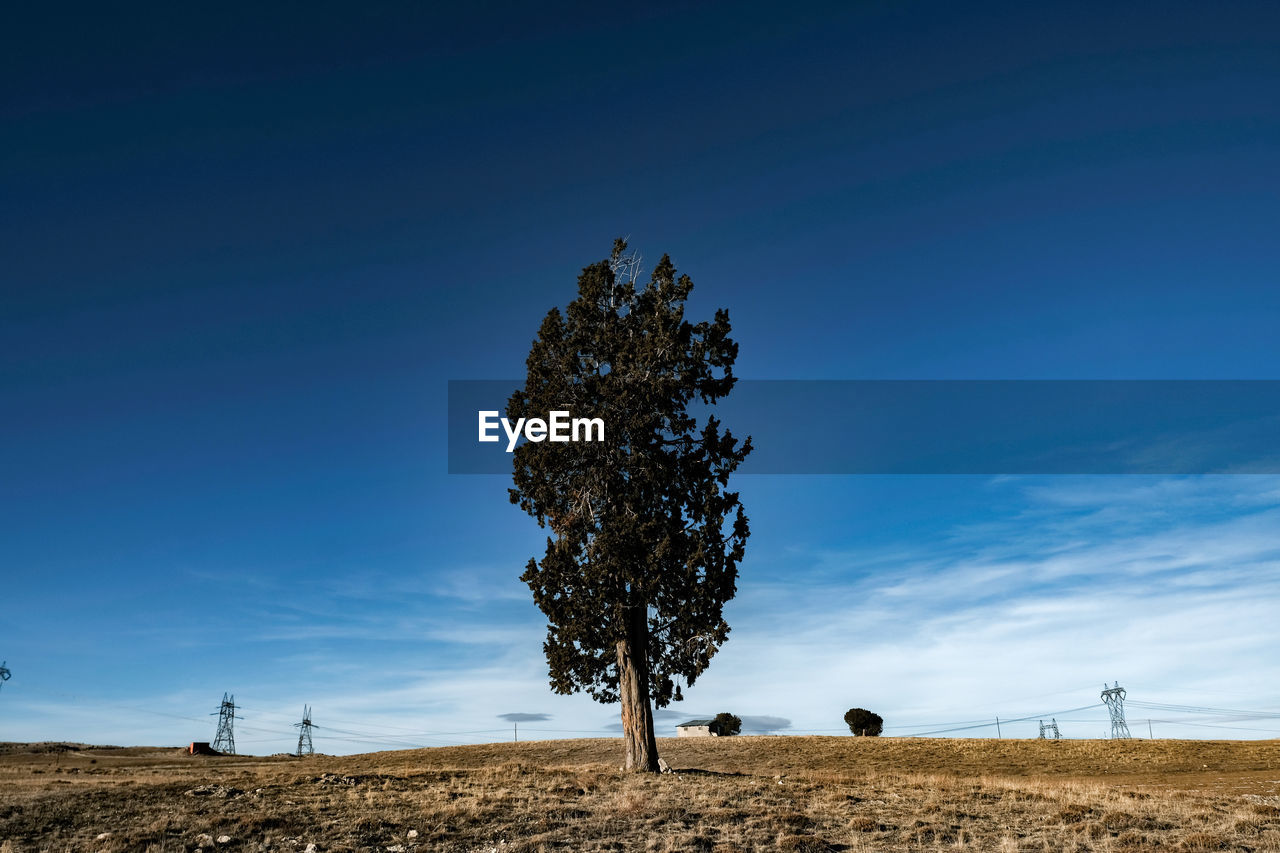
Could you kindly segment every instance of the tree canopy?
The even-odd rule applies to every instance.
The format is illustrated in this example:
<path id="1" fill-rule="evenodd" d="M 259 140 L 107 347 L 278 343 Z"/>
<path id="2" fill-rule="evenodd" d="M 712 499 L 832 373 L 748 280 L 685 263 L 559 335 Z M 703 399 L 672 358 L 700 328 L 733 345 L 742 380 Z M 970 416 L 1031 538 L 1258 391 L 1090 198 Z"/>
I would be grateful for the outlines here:
<path id="1" fill-rule="evenodd" d="M 861 736 L 879 736 L 883 730 L 883 718 L 879 715 L 863 708 L 851 708 L 844 716 L 844 720 L 854 735 Z"/>
<path id="2" fill-rule="evenodd" d="M 750 439 L 741 442 L 710 413 L 699 418 L 690 405 L 713 404 L 731 391 L 738 346 L 731 338 L 728 311 L 716 310 L 713 321 L 686 321 L 683 310 L 694 283 L 663 256 L 642 288 L 624 271 L 637 268 L 624 240 L 617 240 L 609 258 L 585 267 L 578 279 L 578 294 L 563 313 L 553 308 L 544 319 L 526 361 L 526 383 L 508 400 L 508 417 L 545 417 L 552 409 L 605 421 L 604 442 L 561 444 L 527 442 L 515 449 L 511 500 L 550 530 L 542 559 L 530 559 L 522 578 L 550 624 L 544 645 L 553 690 L 565 694 L 583 690 L 602 703 L 621 702 L 628 769 L 657 770 L 651 703 L 661 707 L 681 697 L 680 680 L 691 686 L 729 635 L 722 607 L 733 595 L 750 528 L 737 493 L 728 489 L 729 477 L 751 450 Z"/>
<path id="3" fill-rule="evenodd" d="M 728 712 L 721 712 L 714 717 L 713 728 L 720 736 L 731 736 L 740 734 L 742 725 L 742 721 L 740 717 Z"/>

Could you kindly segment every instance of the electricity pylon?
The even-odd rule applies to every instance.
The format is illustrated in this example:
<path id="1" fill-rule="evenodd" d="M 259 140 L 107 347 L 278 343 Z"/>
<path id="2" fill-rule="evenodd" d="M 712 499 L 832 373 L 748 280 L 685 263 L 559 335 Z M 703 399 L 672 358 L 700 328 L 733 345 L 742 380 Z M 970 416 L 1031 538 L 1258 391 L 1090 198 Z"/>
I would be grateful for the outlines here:
<path id="1" fill-rule="evenodd" d="M 7 661 L 0 662 L 0 687 L 2 687 L 3 683 L 11 678 L 11 673 L 7 666 Z"/>
<path id="2" fill-rule="evenodd" d="M 310 755 L 314 755 L 314 749 L 312 741 L 312 731 L 313 725 L 311 721 L 311 715 L 309 706 L 304 706 L 304 713 L 302 721 L 293 725 L 300 729 L 299 739 L 296 754 L 299 756 Z"/>
<path id="3" fill-rule="evenodd" d="M 1040 728 L 1039 735 L 1039 739 L 1061 739 L 1061 734 L 1056 722 L 1056 718 L 1052 718 L 1050 724 L 1045 724 L 1042 720 L 1038 723 Z"/>
<path id="4" fill-rule="evenodd" d="M 235 755 L 235 748 L 233 728 L 233 724 L 236 719 L 234 697 L 225 692 L 219 711 L 213 713 L 219 717 L 216 735 L 212 747 L 215 751 L 231 755 Z"/>
<path id="5" fill-rule="evenodd" d="M 1104 689 L 1101 694 L 1101 699 L 1107 707 L 1110 715 L 1112 739 L 1130 739 L 1131 735 L 1125 720 L 1124 709 L 1124 699 L 1127 692 L 1115 682 L 1113 687 L 1108 688 L 1104 682 Z"/>

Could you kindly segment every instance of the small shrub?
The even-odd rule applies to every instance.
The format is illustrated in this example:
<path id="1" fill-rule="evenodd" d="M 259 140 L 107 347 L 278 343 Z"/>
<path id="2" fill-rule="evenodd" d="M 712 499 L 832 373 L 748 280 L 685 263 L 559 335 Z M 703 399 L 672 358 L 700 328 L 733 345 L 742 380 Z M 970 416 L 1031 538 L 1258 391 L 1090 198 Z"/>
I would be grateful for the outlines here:
<path id="1" fill-rule="evenodd" d="M 721 712 L 714 718 L 712 727 L 715 732 L 721 736 L 730 736 L 737 735 L 741 732 L 742 722 L 741 718 L 729 712 Z"/>
<path id="2" fill-rule="evenodd" d="M 844 716 L 845 723 L 849 726 L 851 733 L 857 736 L 879 736 L 883 730 L 883 717 L 863 708 L 853 708 L 848 710 Z"/>
<path id="3" fill-rule="evenodd" d="M 881 827 L 877 820 L 867 815 L 859 815 L 853 817 L 849 822 L 849 828 L 854 831 L 861 832 L 875 832 Z"/>

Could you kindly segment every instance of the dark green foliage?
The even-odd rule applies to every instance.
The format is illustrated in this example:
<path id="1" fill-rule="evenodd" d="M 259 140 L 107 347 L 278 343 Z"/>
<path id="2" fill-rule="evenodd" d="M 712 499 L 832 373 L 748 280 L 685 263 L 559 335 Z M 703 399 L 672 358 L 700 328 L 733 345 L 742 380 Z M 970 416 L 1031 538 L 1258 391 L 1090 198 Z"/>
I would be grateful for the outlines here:
<path id="1" fill-rule="evenodd" d="M 750 531 L 736 492 L 727 491 L 729 476 L 750 451 L 750 439 L 739 441 L 711 415 L 698 420 L 687 410 L 691 403 L 712 403 L 729 393 L 736 381 L 731 370 L 739 347 L 731 340 L 728 313 L 721 309 L 710 322 L 691 323 L 684 318 L 684 305 L 693 285 L 664 255 L 643 288 L 614 274 L 625 257 L 626 243 L 618 240 L 609 259 L 585 267 L 578 279 L 578 295 L 563 314 L 556 308 L 547 313 L 528 357 L 526 385 L 510 397 L 506 417 L 547 417 L 550 410 L 568 410 L 572 416 L 604 419 L 606 441 L 593 443 L 525 443 L 515 450 L 513 501 L 551 531 L 542 560 L 531 559 L 522 577 L 550 622 L 545 647 L 554 691 L 565 694 L 583 690 L 605 704 L 619 700 L 618 643 L 631 641 L 648 656 L 647 695 L 660 707 L 681 696 L 677 678 L 691 685 L 730 633 L 721 611 L 736 592 L 737 569 Z"/>
<path id="2" fill-rule="evenodd" d="M 730 736 L 737 735 L 741 732 L 742 720 L 737 716 L 728 712 L 723 712 L 716 715 L 713 722 L 713 730 L 721 736 Z"/>
<path id="3" fill-rule="evenodd" d="M 879 715 L 862 708 L 853 708 L 846 712 L 844 720 L 854 735 L 863 736 L 879 736 L 883 730 L 883 718 Z"/>

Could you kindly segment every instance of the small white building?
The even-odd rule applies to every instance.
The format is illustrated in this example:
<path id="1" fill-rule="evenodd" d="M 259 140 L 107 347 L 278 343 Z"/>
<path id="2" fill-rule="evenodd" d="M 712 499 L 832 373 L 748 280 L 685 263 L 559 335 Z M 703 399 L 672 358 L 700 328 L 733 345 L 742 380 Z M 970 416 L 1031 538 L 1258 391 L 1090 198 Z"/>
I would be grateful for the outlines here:
<path id="1" fill-rule="evenodd" d="M 719 736 L 719 732 L 717 731 L 715 721 L 711 719 L 703 720 L 692 720 L 676 725 L 677 737 L 714 737 Z"/>

